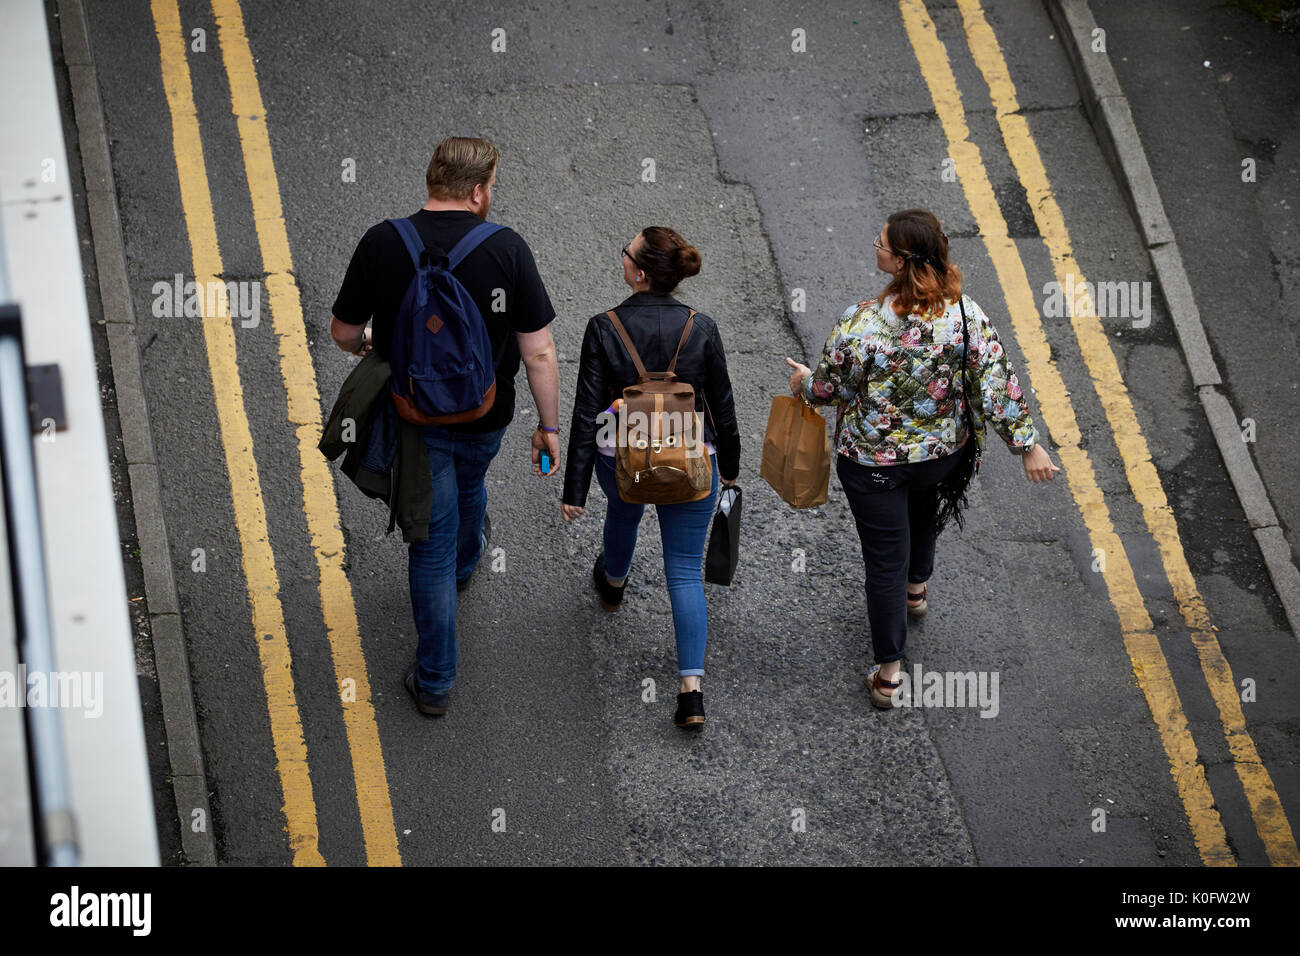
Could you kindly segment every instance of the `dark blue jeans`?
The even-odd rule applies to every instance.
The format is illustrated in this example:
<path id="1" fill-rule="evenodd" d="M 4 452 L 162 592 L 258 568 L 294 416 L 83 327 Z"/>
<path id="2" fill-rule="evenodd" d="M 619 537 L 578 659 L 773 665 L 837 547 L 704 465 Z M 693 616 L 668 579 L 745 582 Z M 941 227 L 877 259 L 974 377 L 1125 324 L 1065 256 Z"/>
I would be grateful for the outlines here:
<path id="1" fill-rule="evenodd" d="M 660 525 L 665 574 L 674 621 L 680 676 L 702 675 L 707 635 L 707 617 L 702 574 L 703 557 L 719 486 L 718 470 L 714 454 L 712 488 L 708 496 L 698 501 L 678 504 L 655 505 Z M 608 500 L 604 528 L 604 551 L 607 576 L 616 580 L 627 576 L 636 544 L 639 524 L 646 506 L 624 502 L 617 492 L 614 458 L 597 453 L 596 474 Z"/>
<path id="2" fill-rule="evenodd" d="M 935 460 L 868 467 L 841 455 L 836 456 L 837 472 L 859 534 L 864 559 L 867 612 L 876 663 L 883 664 L 904 659 L 907 634 L 906 583 L 925 584 L 932 575 L 936 541 L 935 523 L 939 483 L 953 471 L 961 457 L 954 453 Z"/>
<path id="3" fill-rule="evenodd" d="M 487 502 L 485 476 L 491 462 L 499 450 L 505 428 L 485 433 L 460 432 L 428 425 L 424 430 L 429 457 L 433 496 L 428 540 L 408 544 L 410 595 L 418 635 L 417 682 L 424 691 L 436 694 L 450 690 L 456 674 L 457 648 L 456 642 L 457 582 L 468 580 L 482 557 L 480 535 Z"/>

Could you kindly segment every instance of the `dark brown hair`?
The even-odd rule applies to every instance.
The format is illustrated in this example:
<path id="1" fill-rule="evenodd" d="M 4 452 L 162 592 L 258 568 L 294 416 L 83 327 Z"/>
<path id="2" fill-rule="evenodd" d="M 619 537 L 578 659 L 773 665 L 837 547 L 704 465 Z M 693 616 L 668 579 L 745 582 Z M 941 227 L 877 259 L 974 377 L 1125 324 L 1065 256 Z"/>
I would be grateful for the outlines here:
<path id="1" fill-rule="evenodd" d="M 426 172 L 426 183 L 429 197 L 443 200 L 468 198 L 472 193 L 474 186 L 487 183 L 498 163 L 499 153 L 496 147 L 486 139 L 462 137 L 448 137 L 437 146 Z"/>
<path id="2" fill-rule="evenodd" d="M 699 274 L 701 267 L 701 259 L 698 249 L 687 243 L 679 233 L 672 229 L 660 226 L 650 226 L 642 230 L 643 244 L 636 257 L 636 263 L 644 271 L 653 292 L 660 294 L 672 294 L 682 279 Z"/>
<path id="3" fill-rule="evenodd" d="M 888 218 L 885 233 L 886 241 L 892 252 L 904 260 L 903 267 L 880 294 L 879 300 L 882 304 L 887 296 L 895 296 L 891 307 L 900 317 L 919 312 L 924 317 L 940 316 L 946 308 L 946 301 L 961 296 L 962 275 L 960 269 L 948 261 L 948 240 L 935 216 L 925 209 L 910 209 L 893 213 Z"/>

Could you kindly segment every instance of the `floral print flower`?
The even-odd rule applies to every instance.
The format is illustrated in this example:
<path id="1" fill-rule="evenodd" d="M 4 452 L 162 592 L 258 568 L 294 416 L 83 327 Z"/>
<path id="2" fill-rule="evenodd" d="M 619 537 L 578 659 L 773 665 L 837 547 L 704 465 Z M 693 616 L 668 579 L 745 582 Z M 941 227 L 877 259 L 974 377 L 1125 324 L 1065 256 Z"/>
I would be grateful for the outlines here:
<path id="1" fill-rule="evenodd" d="M 986 423 L 991 425 L 1013 452 L 1025 453 L 1039 441 L 1022 388 L 1009 363 L 995 328 L 973 299 L 963 296 L 969 326 L 969 355 L 963 344 L 961 311 L 956 301 L 950 302 L 944 316 L 930 323 L 916 316 L 898 317 L 888 303 L 865 302 L 846 310 L 828 338 L 821 361 L 804 383 L 803 396 L 813 405 L 837 405 L 836 426 L 838 452 L 860 463 L 878 465 L 938 459 L 957 450 L 967 438 L 966 393 L 970 394 L 977 441 L 982 442 Z"/>

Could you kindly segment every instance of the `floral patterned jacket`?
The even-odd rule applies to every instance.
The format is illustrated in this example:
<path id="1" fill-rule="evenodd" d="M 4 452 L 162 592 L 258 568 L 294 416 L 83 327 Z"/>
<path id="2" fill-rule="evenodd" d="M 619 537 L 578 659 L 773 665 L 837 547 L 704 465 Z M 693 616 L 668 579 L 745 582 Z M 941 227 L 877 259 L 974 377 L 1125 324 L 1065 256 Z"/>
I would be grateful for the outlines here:
<path id="1" fill-rule="evenodd" d="M 850 305 L 828 337 L 820 363 L 803 382 L 803 397 L 812 405 L 836 405 L 837 452 L 860 463 L 873 466 L 933 460 L 957 450 L 967 438 L 962 374 L 952 375 L 963 354 L 962 315 L 956 300 L 949 303 L 944 316 L 932 321 L 915 314 L 898 317 L 887 302 Z M 996 331 L 980 307 L 963 294 L 972 354 L 967 363 L 973 396 L 977 377 L 980 400 L 972 405 L 977 440 L 982 447 L 985 423 L 989 421 L 1014 454 L 1025 454 L 1038 440 L 1027 402 Z"/>

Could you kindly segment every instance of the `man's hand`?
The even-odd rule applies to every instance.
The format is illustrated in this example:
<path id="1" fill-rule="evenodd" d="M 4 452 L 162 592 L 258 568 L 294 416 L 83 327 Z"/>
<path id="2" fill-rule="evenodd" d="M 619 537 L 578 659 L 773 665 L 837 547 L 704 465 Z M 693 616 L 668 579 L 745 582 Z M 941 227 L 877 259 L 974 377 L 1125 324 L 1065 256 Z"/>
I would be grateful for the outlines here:
<path id="1" fill-rule="evenodd" d="M 558 396 L 558 363 L 553 341 L 548 326 L 537 331 L 528 333 L 516 333 L 517 342 L 537 411 L 540 424 L 559 425 Z M 535 475 L 542 475 L 539 465 L 541 450 L 548 450 L 552 461 L 551 474 L 558 470 L 560 455 L 558 434 L 535 431 L 532 447 L 532 459 Z"/>
<path id="2" fill-rule="evenodd" d="M 546 476 L 554 473 L 559 470 L 560 458 L 560 446 L 558 433 L 546 432 L 535 428 L 532 441 L 531 459 L 533 466 L 534 474 L 538 476 Z M 540 466 L 540 453 L 545 450 L 550 456 L 551 466 L 549 471 L 542 473 Z"/>
<path id="3" fill-rule="evenodd" d="M 354 354 L 363 357 L 371 351 L 372 347 L 372 331 L 370 327 L 363 328 L 362 344 L 358 349 L 354 350 Z"/>
<path id="4" fill-rule="evenodd" d="M 565 522 L 569 522 L 578 517 L 584 514 L 585 510 L 584 506 L 577 506 L 566 504 L 562 504 L 562 516 Z"/>
<path id="5" fill-rule="evenodd" d="M 332 316 L 330 328 L 331 337 L 339 348 L 345 351 L 364 356 L 371 348 L 371 330 L 368 326 L 346 323 L 337 318 Z"/>
<path id="6" fill-rule="evenodd" d="M 1055 472 L 1059 472 L 1060 468 L 1052 463 L 1048 454 L 1041 445 L 1036 445 L 1022 457 L 1025 472 L 1028 482 L 1037 483 L 1053 480 Z"/>

